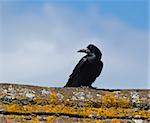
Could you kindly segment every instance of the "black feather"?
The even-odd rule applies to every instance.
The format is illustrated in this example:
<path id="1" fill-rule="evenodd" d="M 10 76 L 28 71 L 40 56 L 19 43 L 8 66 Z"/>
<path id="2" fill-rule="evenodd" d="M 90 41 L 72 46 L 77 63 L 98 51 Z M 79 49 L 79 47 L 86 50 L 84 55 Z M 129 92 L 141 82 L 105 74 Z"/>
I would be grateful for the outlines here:
<path id="1" fill-rule="evenodd" d="M 95 46 L 91 44 L 86 47 L 91 51 L 89 52 L 88 52 L 86 56 L 83 57 L 75 67 L 73 71 L 68 80 L 67 85 L 66 83 L 65 87 L 74 87 L 87 86 L 91 87 L 92 84 L 95 80 L 100 74 L 102 70 L 103 66 L 103 62 L 101 61 L 101 57 L 102 55 L 100 50 Z"/>

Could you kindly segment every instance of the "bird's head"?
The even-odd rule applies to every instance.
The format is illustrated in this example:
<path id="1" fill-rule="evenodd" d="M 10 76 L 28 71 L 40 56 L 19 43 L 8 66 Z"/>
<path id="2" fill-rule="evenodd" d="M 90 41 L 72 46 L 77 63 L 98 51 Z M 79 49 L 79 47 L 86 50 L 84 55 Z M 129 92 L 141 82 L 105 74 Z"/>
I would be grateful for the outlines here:
<path id="1" fill-rule="evenodd" d="M 95 54 L 97 58 L 98 57 L 101 59 L 102 54 L 100 50 L 94 45 L 93 44 L 89 44 L 85 49 L 82 49 L 77 52 L 83 52 L 89 54 L 87 55 L 94 54 Z"/>

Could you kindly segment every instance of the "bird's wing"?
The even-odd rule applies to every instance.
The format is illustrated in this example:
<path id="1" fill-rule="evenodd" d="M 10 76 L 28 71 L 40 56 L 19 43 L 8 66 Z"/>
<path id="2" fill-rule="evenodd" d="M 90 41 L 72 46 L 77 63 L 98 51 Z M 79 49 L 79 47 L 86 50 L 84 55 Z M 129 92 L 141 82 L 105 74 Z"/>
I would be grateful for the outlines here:
<path id="1" fill-rule="evenodd" d="M 88 59 L 85 57 L 83 57 L 75 67 L 72 74 L 69 76 L 72 76 L 79 72 L 81 69 L 82 68 L 83 68 L 85 64 L 86 64 Z"/>
<path id="2" fill-rule="evenodd" d="M 73 80 L 76 75 L 79 74 L 79 73 L 84 66 L 88 63 L 88 59 L 86 58 L 88 56 L 83 57 L 75 67 L 72 73 L 69 77 L 69 79 L 66 85 L 67 86 L 72 85 Z"/>
<path id="3" fill-rule="evenodd" d="M 100 61 L 100 68 L 98 69 L 99 71 L 97 75 L 97 77 L 100 75 L 103 68 L 103 63 L 104 62 Z"/>

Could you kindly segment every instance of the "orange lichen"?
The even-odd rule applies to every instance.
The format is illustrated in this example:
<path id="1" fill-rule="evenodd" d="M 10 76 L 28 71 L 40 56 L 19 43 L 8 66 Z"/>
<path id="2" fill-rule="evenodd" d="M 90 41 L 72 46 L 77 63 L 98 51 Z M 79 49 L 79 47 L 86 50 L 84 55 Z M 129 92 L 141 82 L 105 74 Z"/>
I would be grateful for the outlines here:
<path id="1" fill-rule="evenodd" d="M 39 123 L 39 119 L 38 118 L 34 116 L 34 118 L 33 116 L 30 122 L 37 123 Z"/>
<path id="2" fill-rule="evenodd" d="M 48 116 L 47 119 L 48 121 L 53 122 L 55 118 L 55 116 Z"/>
<path id="3" fill-rule="evenodd" d="M 113 119 L 112 118 L 111 123 L 120 123 L 120 120 L 118 119 Z"/>
<path id="4" fill-rule="evenodd" d="M 57 93 L 53 92 L 54 93 L 50 93 L 50 95 L 49 95 L 52 100 L 54 100 L 58 99 Z"/>
<path id="5" fill-rule="evenodd" d="M 76 107 L 70 107 L 62 105 L 56 105 L 52 104 L 46 105 L 40 106 L 42 105 L 23 105 L 23 106 L 16 104 L 2 104 L 0 107 L 4 107 L 2 108 L 8 111 L 15 112 L 29 113 L 36 112 L 49 112 L 60 113 L 75 114 L 79 114 L 85 116 L 89 116 L 91 114 L 96 114 L 98 116 L 141 116 L 147 118 L 147 117 L 150 118 L 150 110 L 138 110 L 134 111 L 133 109 L 127 108 L 117 108 L 113 107 L 109 108 L 103 107 L 99 108 L 87 107 L 80 107 L 74 108 Z"/>
<path id="6" fill-rule="evenodd" d="M 109 92 L 104 92 L 104 93 L 101 100 L 100 101 L 102 102 L 102 106 L 110 108 L 108 107 L 114 107 L 129 108 L 130 107 L 130 103 L 129 100 L 120 98 L 114 95 L 113 93 Z"/>
<path id="7" fill-rule="evenodd" d="M 19 104 L 11 104 L 6 106 L 8 107 L 6 109 L 9 111 L 15 112 L 19 112 L 23 110 L 23 107 L 18 105 Z"/>

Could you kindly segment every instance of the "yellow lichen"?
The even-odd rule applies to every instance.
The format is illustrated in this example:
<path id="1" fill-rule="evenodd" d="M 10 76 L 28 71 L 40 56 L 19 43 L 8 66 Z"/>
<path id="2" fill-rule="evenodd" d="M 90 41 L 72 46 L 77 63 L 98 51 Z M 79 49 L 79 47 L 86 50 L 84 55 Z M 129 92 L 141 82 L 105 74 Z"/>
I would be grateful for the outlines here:
<path id="1" fill-rule="evenodd" d="M 146 118 L 150 118 L 150 110 L 138 110 L 134 111 L 133 109 L 127 108 L 120 108 L 113 107 L 109 108 L 105 107 L 98 108 L 88 107 L 80 107 L 74 108 L 76 107 L 70 107 L 62 105 L 56 105 L 52 104 L 46 105 L 40 106 L 42 105 L 26 105 L 22 106 L 17 104 L 2 104 L 4 105 L 0 105 L 0 107 L 4 107 L 2 108 L 4 109 L 11 112 L 19 112 L 24 113 L 41 112 L 48 112 L 61 113 L 72 114 L 76 114 L 85 116 L 89 116 L 90 114 L 94 114 L 98 116 L 141 116 Z"/>
<path id="2" fill-rule="evenodd" d="M 118 119 L 113 119 L 112 118 L 111 123 L 120 123 L 120 120 Z"/>
<path id="3" fill-rule="evenodd" d="M 114 95 L 113 93 L 109 92 L 105 92 L 103 95 L 101 100 L 100 101 L 102 102 L 102 106 L 110 108 L 108 107 L 118 107 L 125 108 L 129 108 L 130 104 L 129 100 L 120 98 Z"/>
<path id="4" fill-rule="evenodd" d="M 53 122 L 55 118 L 55 116 L 49 116 L 47 117 L 47 121 L 49 121 L 50 123 L 54 123 Z"/>

